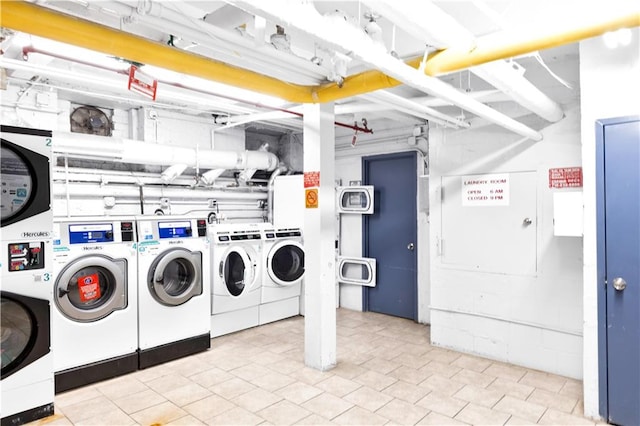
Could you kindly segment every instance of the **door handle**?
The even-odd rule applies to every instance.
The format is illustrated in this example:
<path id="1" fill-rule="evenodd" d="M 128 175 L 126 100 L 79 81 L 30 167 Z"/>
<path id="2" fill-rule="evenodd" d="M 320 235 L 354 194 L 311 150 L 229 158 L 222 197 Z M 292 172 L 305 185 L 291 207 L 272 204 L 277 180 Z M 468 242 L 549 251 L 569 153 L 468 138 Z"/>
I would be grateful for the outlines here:
<path id="1" fill-rule="evenodd" d="M 407 249 L 411 251 L 415 250 L 414 249 L 414 243 L 410 243 L 407 245 Z"/>
<path id="2" fill-rule="evenodd" d="M 65 288 L 58 288 L 58 298 L 61 298 L 69 294 L 69 290 Z"/>
<path id="3" fill-rule="evenodd" d="M 523 224 L 524 226 L 528 226 L 532 224 L 533 223 L 532 219 L 527 217 L 523 220 Z"/>
<path id="4" fill-rule="evenodd" d="M 625 280 L 621 277 L 617 277 L 613 279 L 612 284 L 615 290 L 619 291 L 623 291 L 626 288 L 627 284 Z"/>

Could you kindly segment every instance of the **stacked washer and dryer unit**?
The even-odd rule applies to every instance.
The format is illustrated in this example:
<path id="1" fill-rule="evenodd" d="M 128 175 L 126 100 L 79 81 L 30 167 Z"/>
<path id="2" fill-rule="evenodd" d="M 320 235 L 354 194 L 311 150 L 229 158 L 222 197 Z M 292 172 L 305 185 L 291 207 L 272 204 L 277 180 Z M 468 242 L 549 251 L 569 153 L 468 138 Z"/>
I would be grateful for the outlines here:
<path id="1" fill-rule="evenodd" d="M 207 235 L 207 218 L 183 216 L 140 216 L 136 218 L 138 234 L 138 294 L 139 368 L 144 368 L 206 350 L 210 347 L 210 284 L 209 239 Z"/>
<path id="2" fill-rule="evenodd" d="M 0 264 L 2 280 L 2 289 L 0 293 L 0 336 L 1 358 L 0 385 L 0 411 L 3 424 L 21 424 L 36 420 L 53 414 L 54 386 L 53 357 L 50 347 L 50 326 L 52 286 L 51 278 L 52 240 L 51 181 L 51 132 L 7 126 L 1 126 L 0 182 L 1 192 L 1 251 Z"/>

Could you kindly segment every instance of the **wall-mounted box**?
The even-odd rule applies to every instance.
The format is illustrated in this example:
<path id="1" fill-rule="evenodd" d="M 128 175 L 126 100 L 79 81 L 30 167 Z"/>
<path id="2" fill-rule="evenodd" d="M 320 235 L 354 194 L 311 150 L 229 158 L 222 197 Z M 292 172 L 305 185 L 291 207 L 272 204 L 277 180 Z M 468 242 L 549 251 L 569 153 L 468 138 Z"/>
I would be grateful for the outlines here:
<path id="1" fill-rule="evenodd" d="M 557 192 L 553 193 L 553 214 L 554 236 L 575 236 L 579 237 L 583 236 L 583 195 L 582 191 L 575 191 L 573 192 Z"/>

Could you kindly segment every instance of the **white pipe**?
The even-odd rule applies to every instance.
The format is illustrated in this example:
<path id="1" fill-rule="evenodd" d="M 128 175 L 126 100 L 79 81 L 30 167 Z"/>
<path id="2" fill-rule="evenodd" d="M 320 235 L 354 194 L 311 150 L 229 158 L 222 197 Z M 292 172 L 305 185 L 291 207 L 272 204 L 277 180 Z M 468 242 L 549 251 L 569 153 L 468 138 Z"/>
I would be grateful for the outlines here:
<path id="1" fill-rule="evenodd" d="M 190 167 L 236 169 L 254 169 L 272 171 L 278 166 L 278 157 L 270 152 L 260 151 L 243 151 L 245 152 L 204 150 L 143 142 L 129 139 L 107 138 L 98 136 L 54 131 L 53 152 L 71 157 L 78 156 L 82 158 L 140 164 L 167 166 L 182 163 Z"/>
<path id="2" fill-rule="evenodd" d="M 145 199 L 153 197 L 165 197 L 170 199 L 183 200 L 185 199 L 197 201 L 212 199 L 230 201 L 239 201 L 243 200 L 254 201 L 259 201 L 266 200 L 267 196 L 266 192 L 258 193 L 237 193 L 215 189 L 199 189 L 188 191 L 182 188 L 145 187 Z M 70 199 L 79 197 L 90 198 L 98 198 L 107 196 L 140 198 L 139 188 L 135 186 L 121 185 L 104 185 L 81 183 L 69 183 L 68 185 L 58 184 L 52 185 L 54 197 L 61 198 L 66 198 L 68 192 Z"/>
<path id="3" fill-rule="evenodd" d="M 135 6 L 130 6 L 120 1 L 100 2 L 101 6 L 105 3 L 116 12 L 128 16 L 134 16 L 138 24 L 142 24 L 152 29 L 163 28 L 208 49 L 215 50 L 217 59 L 223 62 L 262 73 L 268 74 L 284 80 L 300 84 L 316 85 L 323 81 L 332 71 L 325 66 L 319 66 L 306 59 L 294 55 L 290 53 L 279 51 L 267 44 L 257 49 L 253 38 L 241 36 L 230 31 L 218 28 L 202 20 L 202 16 L 195 18 L 194 11 L 190 11 L 186 14 L 181 10 L 188 6 L 181 2 L 177 2 L 169 8 L 157 1 L 148 1 L 152 5 L 146 13 L 140 14 Z M 179 8 L 182 12 L 177 12 L 172 8 Z M 270 69 L 265 70 L 266 63 Z"/>
<path id="4" fill-rule="evenodd" d="M 427 115 L 426 119 L 445 126 L 457 128 L 462 127 L 469 127 L 468 123 L 442 113 L 432 108 L 420 104 L 394 94 L 388 91 L 377 91 L 369 94 L 361 95 L 365 99 L 369 99 L 376 103 L 389 104 L 393 105 L 404 112 L 414 116 Z"/>
<path id="5" fill-rule="evenodd" d="M 349 51 L 353 56 L 393 78 L 421 91 L 445 99 L 470 112 L 495 123 L 504 128 L 537 141 L 542 140 L 542 134 L 527 126 L 465 95 L 437 78 L 429 77 L 387 53 L 384 48 L 371 40 L 363 31 L 337 16 L 325 17 L 319 14 L 310 3 L 293 3 L 286 1 L 275 1 L 263 2 L 239 0 L 229 0 L 230 3 L 249 11 L 298 30 L 308 35 L 321 40 L 333 49 L 340 51 Z"/>
<path id="6" fill-rule="evenodd" d="M 365 4 L 415 37 L 428 43 L 437 48 L 446 48 L 452 46 L 473 46 L 476 36 L 431 2 L 426 0 L 412 3 L 411 8 L 398 8 L 395 1 L 365 0 Z M 514 101 L 531 111 L 549 121 L 556 122 L 563 118 L 564 113 L 561 107 L 510 66 L 506 61 L 501 60 L 474 67 L 468 70 L 498 89 L 509 95 Z"/>

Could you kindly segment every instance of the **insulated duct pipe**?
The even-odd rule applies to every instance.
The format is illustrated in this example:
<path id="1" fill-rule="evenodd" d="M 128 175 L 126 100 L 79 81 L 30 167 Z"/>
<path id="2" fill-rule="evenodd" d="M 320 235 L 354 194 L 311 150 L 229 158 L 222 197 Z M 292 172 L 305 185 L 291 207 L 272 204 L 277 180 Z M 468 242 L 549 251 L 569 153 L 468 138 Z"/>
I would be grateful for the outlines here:
<path id="1" fill-rule="evenodd" d="M 274 170 L 269 179 L 267 187 L 268 188 L 267 199 L 267 206 L 268 222 L 273 223 L 274 210 L 273 206 L 274 194 L 274 188 L 275 178 L 288 170 L 286 166 L 281 166 Z"/>
<path id="2" fill-rule="evenodd" d="M 256 169 L 270 171 L 274 170 L 278 165 L 278 157 L 270 152 L 258 151 L 248 151 L 240 152 L 228 151 L 206 150 L 148 143 L 129 139 L 107 138 L 97 136 L 59 132 L 54 132 L 53 152 L 57 154 L 86 159 L 118 161 L 129 163 L 168 166 L 175 164 L 184 164 L 190 167 L 234 169 Z"/>
<path id="3" fill-rule="evenodd" d="M 205 57 L 177 49 L 131 34 L 23 1 L 3 1 L 0 10 L 0 21 L 4 27 L 44 37 L 139 62 L 152 65 L 282 98 L 292 102 L 302 103 L 329 102 L 381 89 L 392 88 L 402 83 L 377 70 L 371 70 L 346 77 L 342 88 L 333 83 L 316 86 L 304 86 L 292 84 L 239 68 L 227 65 Z M 503 37 L 503 43 L 510 46 L 502 45 L 498 51 L 490 51 L 488 46 L 481 48 L 482 56 L 472 52 L 461 52 L 455 49 L 446 49 L 433 55 L 427 62 L 425 73 L 433 75 L 444 72 L 452 72 L 493 60 L 501 59 L 576 42 L 586 38 L 598 36 L 608 31 L 640 25 L 640 12 L 635 11 L 588 25 L 578 23 L 572 27 L 570 21 L 565 21 L 562 29 L 553 31 L 538 26 L 539 35 L 515 37 L 509 40 Z M 418 68 L 423 58 L 419 57 L 406 62 L 410 67 Z M 473 64 L 461 63 L 467 55 L 473 55 Z M 451 65 L 454 60 L 458 61 L 455 68 Z M 445 61 L 449 61 L 446 71 L 444 65 Z"/>

